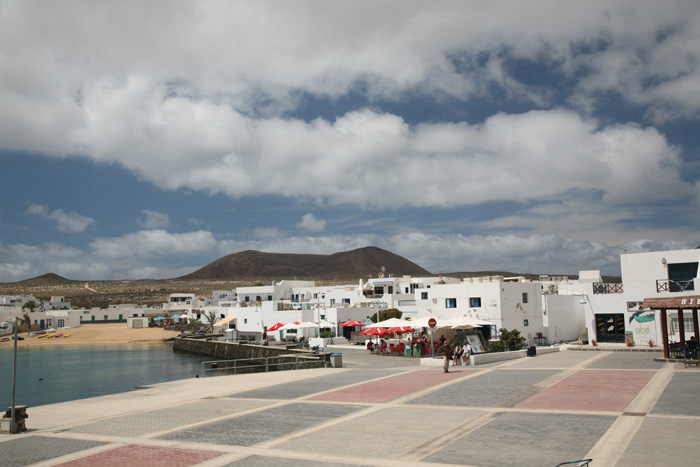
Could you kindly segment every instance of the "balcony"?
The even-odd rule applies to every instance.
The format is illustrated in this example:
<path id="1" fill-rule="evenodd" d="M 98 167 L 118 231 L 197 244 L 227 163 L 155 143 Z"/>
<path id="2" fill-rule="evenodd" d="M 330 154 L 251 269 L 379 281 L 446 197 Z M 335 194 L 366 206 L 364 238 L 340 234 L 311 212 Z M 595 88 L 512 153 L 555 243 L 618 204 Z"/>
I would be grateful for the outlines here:
<path id="1" fill-rule="evenodd" d="M 656 285 L 657 293 L 668 292 L 677 292 L 694 291 L 694 279 L 688 280 L 676 280 L 665 279 L 661 280 L 657 280 Z"/>
<path id="2" fill-rule="evenodd" d="M 623 293 L 623 283 L 604 283 L 593 283 L 593 294 L 604 294 Z"/>

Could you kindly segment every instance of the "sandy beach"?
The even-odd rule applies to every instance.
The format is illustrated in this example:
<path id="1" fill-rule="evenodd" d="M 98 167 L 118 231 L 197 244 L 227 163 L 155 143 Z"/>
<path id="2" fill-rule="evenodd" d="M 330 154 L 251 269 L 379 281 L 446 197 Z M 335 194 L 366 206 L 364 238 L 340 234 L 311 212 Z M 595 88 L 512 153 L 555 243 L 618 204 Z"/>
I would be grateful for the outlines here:
<path id="1" fill-rule="evenodd" d="M 177 336 L 179 332 L 167 330 L 163 328 L 145 328 L 141 329 L 127 328 L 127 323 L 106 323 L 104 324 L 89 324 L 74 328 L 60 329 L 58 333 L 71 334 L 66 338 L 47 338 L 29 337 L 25 331 L 18 334 L 25 339 L 18 341 L 18 346 L 68 345 L 86 343 L 118 343 L 141 342 L 159 342 Z M 6 342 L 0 342 L 0 347 L 12 346 L 13 340 Z"/>

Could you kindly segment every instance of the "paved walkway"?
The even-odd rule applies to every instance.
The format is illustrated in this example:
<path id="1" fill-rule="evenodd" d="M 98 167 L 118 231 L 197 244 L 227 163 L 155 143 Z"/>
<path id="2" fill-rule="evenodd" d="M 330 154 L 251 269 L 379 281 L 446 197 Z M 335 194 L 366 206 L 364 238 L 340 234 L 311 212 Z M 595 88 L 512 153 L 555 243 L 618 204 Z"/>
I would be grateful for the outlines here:
<path id="1" fill-rule="evenodd" d="M 654 353 L 566 351 L 475 367 L 456 366 L 446 375 L 439 367 L 421 366 L 416 359 L 369 355 L 363 350 L 348 348 L 343 351 L 343 368 L 316 369 L 263 374 L 202 378 L 166 383 L 127 393 L 30 408 L 29 432 L 21 435 L 0 435 L 0 466 L 223 466 L 240 467 L 272 465 L 286 467 L 309 466 L 554 466 L 562 462 L 593 458 L 592 466 L 630 466 L 695 465 L 700 456 L 700 370 L 675 363 L 654 361 Z"/>

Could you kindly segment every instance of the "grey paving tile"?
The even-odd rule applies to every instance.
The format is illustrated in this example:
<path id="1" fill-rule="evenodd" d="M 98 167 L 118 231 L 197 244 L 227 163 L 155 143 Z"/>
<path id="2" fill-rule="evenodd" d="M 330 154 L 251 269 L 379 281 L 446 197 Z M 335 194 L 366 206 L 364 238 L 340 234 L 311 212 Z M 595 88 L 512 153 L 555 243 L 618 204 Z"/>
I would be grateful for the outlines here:
<path id="1" fill-rule="evenodd" d="M 77 452 L 106 444 L 102 442 L 82 440 L 66 439 L 62 439 L 38 436 L 31 436 L 14 439 L 0 443 L 0 465 L 4 467 L 26 466 Z"/>
<path id="2" fill-rule="evenodd" d="M 540 368 L 567 369 L 575 365 L 581 364 L 588 360 L 592 360 L 594 357 L 599 356 L 599 352 L 573 351 L 562 351 L 546 354 L 541 354 L 534 357 L 523 358 L 514 363 L 510 362 L 509 368 L 516 368 L 520 369 L 531 368 Z"/>
<path id="3" fill-rule="evenodd" d="M 663 355 L 658 352 L 631 352 L 606 352 L 607 356 L 604 358 L 595 362 L 588 367 L 590 369 L 652 369 L 654 370 L 662 368 L 665 364 L 664 362 L 657 362 L 653 359 Z"/>
<path id="4" fill-rule="evenodd" d="M 199 401 L 174 408 L 161 409 L 134 415 L 130 415 L 101 421 L 80 426 L 69 430 L 74 432 L 120 436 L 138 436 L 154 432 L 169 430 L 194 423 L 237 413 L 264 406 L 270 404 L 263 401 L 220 399 Z"/>
<path id="5" fill-rule="evenodd" d="M 579 415 L 507 413 L 500 416 L 481 428 L 461 438 L 427 457 L 423 461 L 441 463 L 475 465 L 487 467 L 505 467 L 509 466 L 528 467 L 554 466 L 560 463 L 582 459 L 614 422 L 616 417 Z"/>
<path id="6" fill-rule="evenodd" d="M 651 412 L 657 414 L 687 415 L 700 416 L 700 373 L 692 373 L 676 373 L 671 380 L 655 405 Z"/>
<path id="7" fill-rule="evenodd" d="M 497 369 L 456 383 L 442 389 L 437 390 L 407 402 L 409 404 L 485 407 L 494 407 L 502 405 L 513 406 L 525 400 L 536 392 L 527 390 L 533 385 L 556 374 L 558 370 L 521 370 Z M 504 404 L 514 399 L 513 403 Z"/>
<path id="8" fill-rule="evenodd" d="M 222 467 L 267 467 L 273 465 L 276 467 L 305 467 L 309 466 L 320 467 L 332 467 L 355 466 L 364 466 L 364 464 L 353 464 L 329 462 L 304 460 L 300 459 L 294 459 L 273 457 L 257 456 L 249 456 L 234 462 L 225 465 Z"/>
<path id="9" fill-rule="evenodd" d="M 377 412 L 369 418 L 357 418 L 293 440 L 278 446 L 279 449 L 328 454 L 385 458 L 391 458 L 417 447 L 429 439 L 446 432 L 450 432 L 477 415 L 477 411 L 400 407 L 394 407 Z"/>
<path id="10" fill-rule="evenodd" d="M 210 443 L 216 444 L 250 446 L 314 426 L 335 418 L 344 416 L 366 407 L 360 406 L 332 404 L 299 404 L 291 404 L 193 428 L 179 431 L 160 437 L 160 439 Z"/>
<path id="11" fill-rule="evenodd" d="M 330 390 L 344 386 L 363 382 L 399 373 L 402 370 L 390 370 L 384 369 L 374 370 L 367 370 L 359 369 L 357 370 L 343 371 L 336 374 L 307 379 L 299 381 L 277 385 L 245 392 L 232 394 L 228 397 L 245 398 L 276 399 L 293 399 L 306 396 L 320 392 Z M 388 357 L 374 357 L 379 359 Z"/>
<path id="12" fill-rule="evenodd" d="M 700 424 L 699 420 L 647 417 L 618 463 L 617 467 L 646 467 L 667 465 L 682 466 L 698 465 L 700 457 Z"/>

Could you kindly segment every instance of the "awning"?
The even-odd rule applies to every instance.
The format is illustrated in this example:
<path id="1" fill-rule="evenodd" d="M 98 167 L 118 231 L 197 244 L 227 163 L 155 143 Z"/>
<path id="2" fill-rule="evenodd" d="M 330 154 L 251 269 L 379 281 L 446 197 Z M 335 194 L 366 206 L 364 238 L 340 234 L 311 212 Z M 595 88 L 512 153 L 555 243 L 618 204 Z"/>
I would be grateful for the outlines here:
<path id="1" fill-rule="evenodd" d="M 214 325 L 214 327 L 219 327 L 228 325 L 229 323 L 233 321 L 235 324 L 236 320 L 236 317 L 234 316 L 232 317 L 230 317 L 217 322 Z"/>

